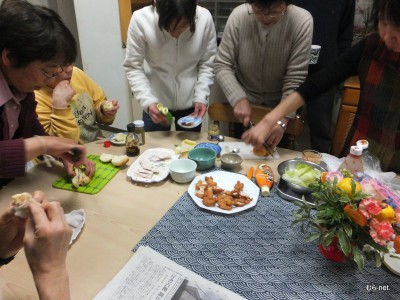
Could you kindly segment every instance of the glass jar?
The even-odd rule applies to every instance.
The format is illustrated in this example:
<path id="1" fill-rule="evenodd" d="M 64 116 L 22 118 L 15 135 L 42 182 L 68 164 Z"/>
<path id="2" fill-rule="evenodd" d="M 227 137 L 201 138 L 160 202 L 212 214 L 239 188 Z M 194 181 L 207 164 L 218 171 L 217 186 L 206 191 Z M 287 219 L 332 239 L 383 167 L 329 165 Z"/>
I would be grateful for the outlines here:
<path id="1" fill-rule="evenodd" d="M 140 145 L 144 145 L 145 143 L 145 136 L 144 121 L 140 120 L 137 120 L 133 122 L 135 126 L 135 132 L 138 136 Z"/>
<path id="2" fill-rule="evenodd" d="M 218 139 L 218 135 L 220 134 L 219 125 L 216 123 L 211 123 L 213 124 L 209 124 L 208 133 L 208 139 L 211 141 L 217 141 Z"/>
<path id="3" fill-rule="evenodd" d="M 126 139 L 125 145 L 126 149 L 126 155 L 131 156 L 135 156 L 139 155 L 140 151 L 139 144 L 140 143 L 139 140 L 138 136 L 135 132 L 135 124 L 131 123 L 127 125 L 127 129 L 128 133 Z"/>

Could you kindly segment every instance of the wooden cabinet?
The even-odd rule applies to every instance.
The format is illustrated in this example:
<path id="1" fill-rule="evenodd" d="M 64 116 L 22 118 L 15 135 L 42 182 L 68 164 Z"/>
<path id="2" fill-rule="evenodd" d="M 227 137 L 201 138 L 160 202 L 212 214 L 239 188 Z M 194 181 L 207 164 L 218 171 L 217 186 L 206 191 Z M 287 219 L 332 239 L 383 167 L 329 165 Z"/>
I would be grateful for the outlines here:
<path id="1" fill-rule="evenodd" d="M 360 88 L 359 81 L 358 77 L 351 77 L 344 82 L 344 88 L 342 96 L 342 101 L 339 112 L 335 131 L 332 145 L 332 149 L 331 153 L 335 156 L 339 156 L 343 149 L 344 144 L 354 120 L 358 105 L 360 93 Z"/>
<path id="2" fill-rule="evenodd" d="M 128 27 L 129 27 L 129 23 L 131 18 L 132 12 L 143 7 L 151 4 L 153 2 L 150 0 L 119 0 L 119 8 L 120 20 L 121 34 L 122 44 L 125 49 L 126 44 Z"/>

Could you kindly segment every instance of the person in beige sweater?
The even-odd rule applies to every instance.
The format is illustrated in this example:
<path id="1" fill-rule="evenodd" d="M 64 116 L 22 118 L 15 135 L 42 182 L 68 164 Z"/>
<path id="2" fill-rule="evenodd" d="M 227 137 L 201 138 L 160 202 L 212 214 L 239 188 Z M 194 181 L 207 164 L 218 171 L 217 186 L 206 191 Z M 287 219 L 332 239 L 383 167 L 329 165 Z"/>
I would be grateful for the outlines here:
<path id="1" fill-rule="evenodd" d="M 248 126 L 251 119 L 251 112 L 250 103 L 274 107 L 283 99 L 297 88 L 305 79 L 307 75 L 313 30 L 313 20 L 309 12 L 291 4 L 291 0 L 247 0 L 247 3 L 239 6 L 234 9 L 228 19 L 218 51 L 215 66 L 216 78 L 229 102 L 234 108 L 235 115 L 244 126 Z M 281 139 L 288 119 L 284 118 L 273 128 L 267 143 L 275 146 Z M 237 131 L 237 137 L 241 137 L 242 128 Z"/>

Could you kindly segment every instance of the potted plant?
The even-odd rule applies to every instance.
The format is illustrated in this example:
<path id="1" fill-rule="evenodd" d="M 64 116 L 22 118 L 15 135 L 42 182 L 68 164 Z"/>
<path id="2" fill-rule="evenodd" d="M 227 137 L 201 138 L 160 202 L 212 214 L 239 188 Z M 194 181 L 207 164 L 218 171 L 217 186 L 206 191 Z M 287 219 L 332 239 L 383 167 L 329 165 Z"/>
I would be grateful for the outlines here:
<path id="1" fill-rule="evenodd" d="M 309 242 L 318 239 L 321 253 L 327 258 L 337 262 L 354 261 L 360 270 L 364 268 L 364 259 L 375 259 L 377 267 L 381 265 L 383 254 L 388 253 L 400 253 L 400 229 L 398 225 L 400 220 L 400 199 L 392 190 L 375 179 L 365 179 L 359 182 L 355 180 L 349 171 L 344 170 L 335 172 L 323 172 L 319 181 L 311 185 L 315 207 L 305 201 L 296 203 L 300 207 L 294 215 L 295 219 L 292 224 L 301 223 L 301 232 L 309 232 L 312 228 L 317 231 L 309 235 L 305 240 Z"/>

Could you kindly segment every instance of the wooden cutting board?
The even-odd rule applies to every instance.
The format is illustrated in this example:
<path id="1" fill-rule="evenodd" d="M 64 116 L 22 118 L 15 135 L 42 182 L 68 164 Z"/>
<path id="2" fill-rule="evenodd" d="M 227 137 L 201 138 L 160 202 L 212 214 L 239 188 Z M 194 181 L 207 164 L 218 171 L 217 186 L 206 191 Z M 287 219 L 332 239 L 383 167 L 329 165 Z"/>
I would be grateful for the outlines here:
<path id="1" fill-rule="evenodd" d="M 241 149 L 240 150 L 239 154 L 241 155 L 243 159 L 264 159 L 262 158 L 264 157 L 255 155 L 252 150 L 253 150 L 253 146 L 248 144 L 246 144 L 243 142 L 220 142 L 219 145 L 222 149 L 221 151 L 221 155 L 225 153 L 230 152 L 235 148 Z M 273 155 L 274 156 L 268 156 L 264 158 L 268 159 L 279 159 L 280 157 L 278 151 L 275 151 Z"/>

